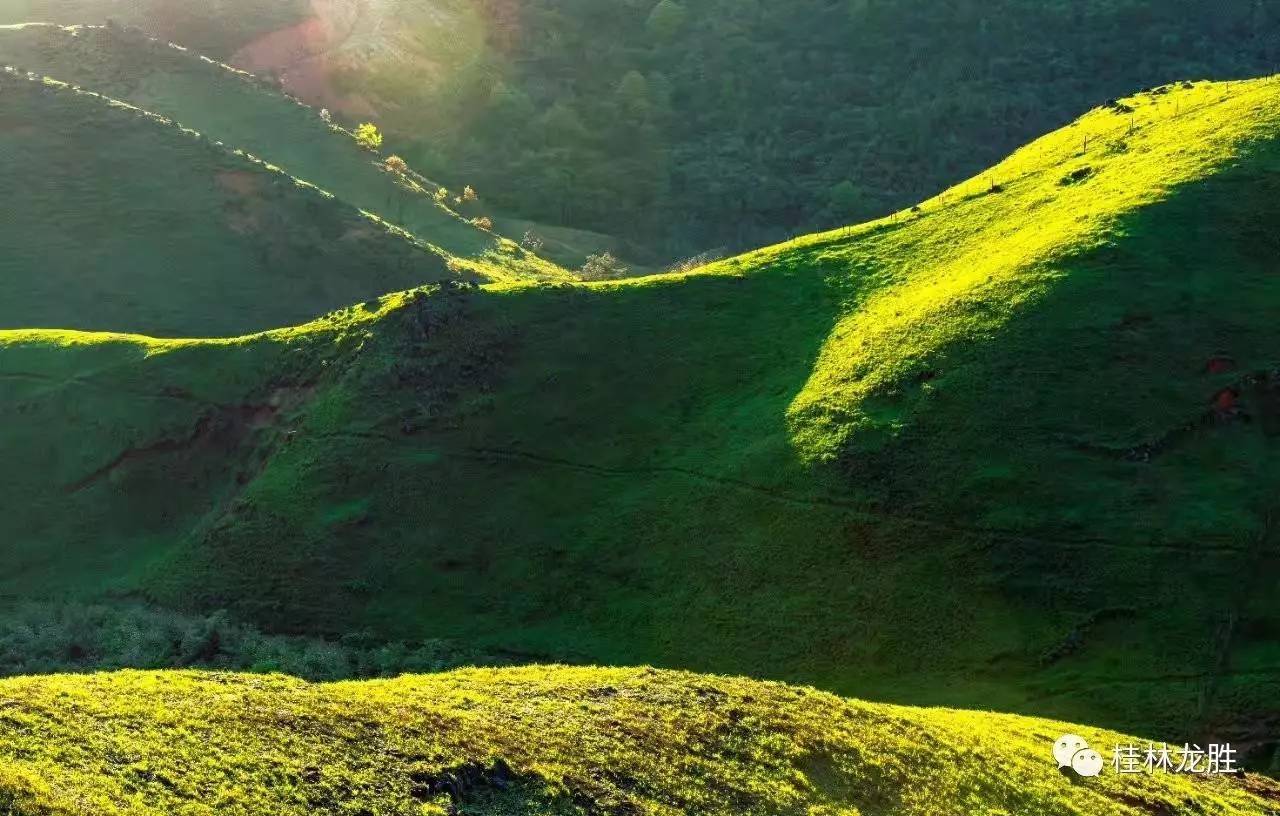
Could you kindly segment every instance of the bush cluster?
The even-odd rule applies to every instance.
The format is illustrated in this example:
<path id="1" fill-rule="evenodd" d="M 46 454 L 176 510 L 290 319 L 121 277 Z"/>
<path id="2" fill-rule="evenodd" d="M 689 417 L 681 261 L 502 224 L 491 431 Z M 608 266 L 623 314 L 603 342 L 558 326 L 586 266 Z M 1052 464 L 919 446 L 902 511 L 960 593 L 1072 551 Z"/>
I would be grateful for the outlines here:
<path id="1" fill-rule="evenodd" d="M 284 673 L 312 680 L 331 680 L 394 676 L 406 673 L 427 673 L 470 665 L 495 665 L 504 661 L 445 641 L 378 643 L 363 634 L 352 634 L 337 640 L 264 634 L 252 626 L 234 621 L 225 611 L 198 616 L 159 610 L 140 604 L 29 603 L 0 612 L 0 676 L 11 676 L 121 669 L 203 668 L 266 673 Z"/>

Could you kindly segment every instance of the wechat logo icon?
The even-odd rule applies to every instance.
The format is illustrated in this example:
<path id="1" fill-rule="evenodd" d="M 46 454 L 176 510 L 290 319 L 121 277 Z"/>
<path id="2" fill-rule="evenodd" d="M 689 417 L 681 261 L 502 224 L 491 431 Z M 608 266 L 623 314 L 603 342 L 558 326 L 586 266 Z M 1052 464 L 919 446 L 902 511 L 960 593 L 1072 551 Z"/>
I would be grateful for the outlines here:
<path id="1" fill-rule="evenodd" d="M 1081 777 L 1087 778 L 1096 777 L 1100 774 L 1104 766 L 1103 758 L 1097 751 L 1090 748 L 1086 740 L 1075 734 L 1065 734 L 1054 743 L 1053 750 L 1053 755 L 1060 769 L 1070 768 Z"/>

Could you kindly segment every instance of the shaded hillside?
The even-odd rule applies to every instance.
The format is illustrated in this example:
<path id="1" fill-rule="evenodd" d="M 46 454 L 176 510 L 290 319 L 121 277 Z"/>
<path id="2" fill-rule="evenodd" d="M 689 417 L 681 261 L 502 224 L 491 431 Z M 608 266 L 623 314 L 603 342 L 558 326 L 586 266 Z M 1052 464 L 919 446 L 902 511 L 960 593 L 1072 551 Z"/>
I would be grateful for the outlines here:
<path id="1" fill-rule="evenodd" d="M 3 516 L 2 590 L 33 595 L 135 590 L 172 605 L 231 609 L 275 630 L 335 634 L 367 628 L 389 638 L 442 637 L 577 660 L 668 665 L 792 679 L 879 699 L 1001 708 L 1101 723 L 1164 738 L 1230 739 L 1265 758 L 1280 718 L 1280 608 L 1267 590 L 1280 570 L 1273 531 L 1275 374 L 1279 361 L 1277 252 L 1280 84 L 1274 80 L 1164 87 L 1092 112 L 972 180 L 893 218 L 766 249 L 689 274 L 599 285 L 446 287 L 407 293 L 297 329 L 232 342 L 179 343 L 24 331 L 0 339 L 0 457 L 46 465 L 0 472 L 14 509 Z"/>
<path id="2" fill-rule="evenodd" d="M 0 697 L 10 737 L 0 744 L 0 799 L 15 816 L 78 814 L 289 814 L 412 813 L 426 816 L 524 814 L 803 814 L 917 816 L 963 813 L 1077 814 L 1261 816 L 1273 810 L 1280 787 L 1262 779 L 1105 775 L 1075 782 L 1057 771 L 1049 750 L 1058 735 L 1075 731 L 1095 745 L 1132 744 L 1133 738 L 1050 721 L 988 714 L 872 705 L 778 684 L 646 670 L 536 668 L 468 672 L 376 682 L 311 685 L 289 678 L 214 674 L 132 672 L 84 677 L 27 678 L 0 682 Z"/>
<path id="3" fill-rule="evenodd" d="M 5 214 L 0 227 L 0 326 L 142 331 L 163 337 L 234 335 L 302 321 L 340 306 L 427 281 L 455 278 L 441 255 L 409 236 L 249 156 L 235 154 L 163 119 L 106 98 L 22 74 L 0 72 L 0 185 L 5 191 Z"/>
<path id="4" fill-rule="evenodd" d="M 378 155 L 360 147 L 348 132 L 322 121 L 319 110 L 298 103 L 264 81 L 136 32 L 116 28 L 25 25 L 0 29 L 0 64 L 9 64 L 96 91 L 176 121 L 212 139 L 249 152 L 333 194 L 340 199 L 406 229 L 476 273 L 491 278 L 516 277 L 567 278 L 565 271 L 513 242 L 468 220 L 488 214 L 479 203 L 458 204 L 456 196 L 442 200 L 455 209 L 448 209 L 435 199 L 436 186 L 424 178 L 388 172 Z"/>
<path id="5" fill-rule="evenodd" d="M 1273 0 L 790 0 L 641 0 L 608 4 L 590 0 L 415 0 L 406 6 L 454 21 L 460 36 L 447 44 L 430 25 L 387 24 L 376 40 L 397 59 L 366 61 L 335 72 L 345 93 L 371 96 L 384 122 L 402 138 L 418 137 L 419 145 L 403 155 L 447 182 L 464 180 L 493 195 L 495 204 L 525 217 L 624 235 L 668 256 L 719 247 L 752 247 L 817 229 L 881 215 L 984 169 L 1018 146 L 1108 99 L 1173 79 L 1228 79 L 1274 72 L 1280 64 L 1280 12 Z M 479 21 L 456 11 L 459 4 L 480 10 Z"/>
<path id="6" fill-rule="evenodd" d="M 472 184 L 506 215 L 626 237 L 649 264 L 720 247 L 751 247 L 888 212 L 989 166 L 1015 147 L 1105 100 L 1173 79 L 1228 79 L 1274 72 L 1280 64 L 1280 11 L 1272 0 L 948 0 L 794 0 L 788 3 L 729 0 L 322 0 L 295 2 L 144 0 L 10 0 L 0 5 L 0 22 L 48 18 L 67 23 L 100 23 L 109 16 L 260 73 L 276 73 L 295 95 L 362 119 L 374 117 L 395 135 L 396 150 L 420 170 L 452 187 Z"/>
<path id="7" fill-rule="evenodd" d="M 309 0 L 271 0 L 267 2 L 246 2 L 242 0 L 202 0 L 196 3 L 179 0 L 3 0 L 0 4 L 0 25 L 39 22 L 72 25 L 87 23 L 101 24 L 112 21 L 121 25 L 145 26 L 153 35 L 184 44 L 201 52 L 225 58 L 262 32 L 290 26 L 306 19 L 310 10 Z"/>

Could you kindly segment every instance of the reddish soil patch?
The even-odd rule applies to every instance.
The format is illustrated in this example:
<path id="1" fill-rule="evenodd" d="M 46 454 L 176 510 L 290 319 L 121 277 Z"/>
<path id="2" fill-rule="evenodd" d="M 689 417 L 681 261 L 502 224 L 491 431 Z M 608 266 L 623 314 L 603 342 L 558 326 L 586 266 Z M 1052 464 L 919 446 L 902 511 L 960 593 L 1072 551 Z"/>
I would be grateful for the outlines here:
<path id="1" fill-rule="evenodd" d="M 0 133 L 24 137 L 37 134 L 39 129 L 26 118 L 15 116 L 0 115 Z"/>
<path id="2" fill-rule="evenodd" d="M 1280 782 L 1254 774 L 1250 774 L 1244 777 L 1242 784 L 1245 790 L 1262 799 L 1274 802 L 1280 802 Z"/>
<path id="3" fill-rule="evenodd" d="M 260 195 L 262 180 L 261 175 L 246 171 L 224 171 L 217 174 L 216 181 L 218 187 L 235 195 L 239 199 L 225 206 L 224 213 L 229 228 L 240 235 L 249 235 L 261 232 L 265 205 Z"/>
<path id="4" fill-rule="evenodd" d="M 371 115 L 375 112 L 370 104 L 358 96 L 340 93 L 332 84 L 334 65 L 333 54 L 350 36 L 350 29 L 342 27 L 340 6 L 332 0 L 312 0 L 312 16 L 296 25 L 269 33 L 248 44 L 229 60 L 233 66 L 255 74 L 275 74 L 289 93 L 312 104 L 356 115 Z"/>
<path id="5" fill-rule="evenodd" d="M 1214 410 L 1221 414 L 1229 414 L 1236 411 L 1239 395 L 1234 389 L 1228 388 L 1220 392 L 1214 397 L 1213 404 Z"/>
<path id="6" fill-rule="evenodd" d="M 1229 357 L 1225 356 L 1215 356 L 1209 360 L 1205 367 L 1208 374 L 1219 374 L 1229 372 L 1234 370 L 1236 366 L 1235 361 Z"/>
<path id="7" fill-rule="evenodd" d="M 378 239 L 379 231 L 371 226 L 353 226 L 345 231 L 344 233 L 338 240 L 343 243 L 355 243 L 360 244 Z"/>
<path id="8" fill-rule="evenodd" d="M 216 182 L 222 189 L 232 192 L 244 197 L 256 197 L 260 189 L 260 179 L 257 174 L 247 171 L 224 171 L 217 174 Z"/>
<path id="9" fill-rule="evenodd" d="M 109 478 L 118 471 L 149 463 L 161 465 L 177 478 L 201 471 L 200 462 L 231 456 L 242 456 L 247 452 L 244 447 L 252 432 L 280 425 L 283 413 L 295 410 L 313 396 L 316 389 L 311 385 L 278 387 L 271 392 L 266 402 L 217 407 L 199 418 L 189 433 L 177 438 L 166 438 L 140 446 L 127 448 L 112 460 L 78 481 L 66 487 L 66 492 L 73 493 L 87 489 Z"/>

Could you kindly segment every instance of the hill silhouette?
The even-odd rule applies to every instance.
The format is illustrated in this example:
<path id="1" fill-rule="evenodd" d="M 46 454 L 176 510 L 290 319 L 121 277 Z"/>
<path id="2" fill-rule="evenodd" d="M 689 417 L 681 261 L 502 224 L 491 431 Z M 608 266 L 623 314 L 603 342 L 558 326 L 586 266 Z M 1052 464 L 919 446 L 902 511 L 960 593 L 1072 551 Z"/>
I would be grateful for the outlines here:
<path id="1" fill-rule="evenodd" d="M 25 678 L 0 682 L 0 694 L 13 735 L 0 744 L 0 799 L 14 814 L 165 814 L 180 812 L 283 814 L 391 813 L 544 814 L 846 814 L 1031 813 L 1066 816 L 1081 813 L 1258 816 L 1271 812 L 1280 789 L 1269 780 L 1163 774 L 1071 780 L 1059 773 L 1048 750 L 1058 735 L 1075 731 L 1095 745 L 1133 744 L 1132 737 L 1043 720 L 988 714 L 872 705 L 785 685 L 649 670 L 551 668 L 455 672 L 377 682 L 312 685 L 291 678 L 217 674 L 128 672 L 81 677 Z"/>
<path id="2" fill-rule="evenodd" d="M 427 281 L 480 278 L 463 270 L 451 271 L 444 256 L 408 235 L 255 158 L 215 144 L 174 123 L 100 95 L 11 70 L 0 74 L 0 182 L 5 190 L 6 214 L 0 226 L 0 326 L 140 331 L 165 337 L 235 335 L 307 320 L 335 308 Z"/>
<path id="3" fill-rule="evenodd" d="M 1098 109 L 957 188 L 882 221 L 798 240 L 683 274 L 596 285 L 446 284 L 394 295 L 299 328 L 215 343 L 23 330 L 0 335 L 0 456 L 45 465 L 2 472 L 14 508 L 1 518 L 3 592 L 68 597 L 131 591 L 172 606 L 230 610 L 272 630 L 334 635 L 360 630 L 391 638 L 440 637 L 578 661 L 674 666 L 796 680 L 851 694 L 905 702 L 990 707 L 1099 723 L 1160 738 L 1214 737 L 1266 752 L 1277 721 L 1277 606 L 1266 590 L 1278 566 L 1272 521 L 1276 285 L 1274 270 L 1280 83 L 1273 80 L 1167 86 Z"/>

